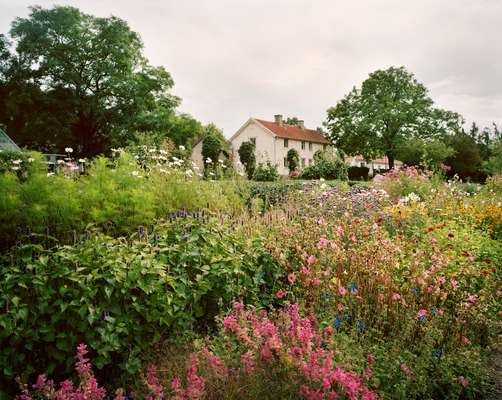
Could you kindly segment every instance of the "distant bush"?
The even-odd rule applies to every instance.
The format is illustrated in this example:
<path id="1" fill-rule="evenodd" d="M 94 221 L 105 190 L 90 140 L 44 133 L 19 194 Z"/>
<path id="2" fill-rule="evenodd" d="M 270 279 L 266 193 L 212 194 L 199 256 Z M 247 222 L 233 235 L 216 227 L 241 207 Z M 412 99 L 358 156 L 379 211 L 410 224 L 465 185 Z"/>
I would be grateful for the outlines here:
<path id="1" fill-rule="evenodd" d="M 352 166 L 348 168 L 348 178 L 351 180 L 364 180 L 364 181 L 368 180 L 369 176 L 369 167 L 364 167 Z"/>
<path id="2" fill-rule="evenodd" d="M 301 179 L 319 179 L 321 178 L 331 180 L 337 179 L 346 180 L 347 178 L 347 166 L 341 159 L 326 151 L 323 152 L 317 151 L 314 157 L 314 164 L 304 168 L 301 173 Z"/>
<path id="3" fill-rule="evenodd" d="M 253 180 L 258 181 L 266 182 L 275 181 L 279 178 L 278 170 L 277 166 L 273 165 L 269 162 L 266 164 L 259 164 L 256 168 L 253 175 Z"/>

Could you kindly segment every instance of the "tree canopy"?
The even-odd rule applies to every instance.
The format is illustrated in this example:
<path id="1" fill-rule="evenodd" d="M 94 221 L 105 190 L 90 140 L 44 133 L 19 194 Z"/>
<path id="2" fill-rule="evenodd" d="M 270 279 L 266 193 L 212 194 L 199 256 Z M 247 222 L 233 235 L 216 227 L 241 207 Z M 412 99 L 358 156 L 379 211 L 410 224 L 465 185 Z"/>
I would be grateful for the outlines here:
<path id="1" fill-rule="evenodd" d="M 417 81 L 412 74 L 403 67 L 391 67 L 385 70 L 378 70 L 370 74 L 368 78 L 363 82 L 361 89 L 355 88 L 334 106 L 328 110 L 327 120 L 325 124 L 328 130 L 326 136 L 333 141 L 336 146 L 349 155 L 362 155 L 368 159 L 386 155 L 389 160 L 389 167 L 393 167 L 398 144 L 411 138 L 433 139 L 457 132 L 462 124 L 462 119 L 460 115 L 453 112 L 435 108 L 425 86 Z"/>
<path id="2" fill-rule="evenodd" d="M 177 116 L 175 110 L 181 100 L 170 93 L 174 83 L 170 74 L 164 68 L 151 66 L 142 53 L 143 45 L 138 34 L 132 31 L 124 20 L 116 17 L 100 18 L 86 14 L 74 7 L 60 6 L 46 9 L 32 6 L 29 17 L 15 19 L 10 30 L 11 46 L 6 36 L 0 35 L 0 123 L 4 123 L 10 136 L 19 144 L 46 151 L 60 151 L 65 147 L 72 146 L 80 155 L 89 156 L 107 152 L 113 146 L 121 146 L 134 140 L 135 132 L 161 132 L 172 139 L 177 145 L 189 143 L 194 136 L 200 133 L 200 124 L 187 115 Z"/>

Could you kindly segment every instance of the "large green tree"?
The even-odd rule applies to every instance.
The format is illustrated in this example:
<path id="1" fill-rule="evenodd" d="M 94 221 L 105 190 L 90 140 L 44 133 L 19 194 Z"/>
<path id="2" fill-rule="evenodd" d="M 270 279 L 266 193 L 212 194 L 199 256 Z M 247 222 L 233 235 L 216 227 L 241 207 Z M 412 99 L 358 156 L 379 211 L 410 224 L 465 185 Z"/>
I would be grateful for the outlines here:
<path id="1" fill-rule="evenodd" d="M 107 151 L 112 145 L 121 145 L 132 139 L 135 131 L 166 130 L 179 99 L 169 93 L 174 83 L 170 75 L 164 68 L 150 66 L 142 54 L 142 43 L 138 35 L 130 29 L 126 22 L 116 17 L 100 18 L 85 14 L 73 7 L 57 6 L 50 9 L 32 6 L 30 15 L 26 18 L 18 18 L 13 21 L 10 35 L 15 50 L 6 56 L 6 38 L 0 38 L 0 53 L 4 52 L 0 66 L 0 121 L 7 125 L 9 135 L 22 144 L 41 146 L 49 144 L 59 150 L 67 146 L 73 146 L 80 154 L 88 156 Z"/>
<path id="2" fill-rule="evenodd" d="M 332 140 L 337 148 L 349 155 L 355 155 L 360 154 L 369 159 L 384 155 L 389 158 L 389 167 L 393 167 L 396 156 L 397 145 L 410 138 L 437 138 L 459 131 L 463 119 L 458 114 L 440 109 L 435 108 L 425 86 L 417 81 L 412 74 L 403 67 L 392 67 L 385 70 L 378 70 L 370 74 L 359 89 L 355 88 L 329 110 L 325 124 L 328 130 L 326 136 Z"/>

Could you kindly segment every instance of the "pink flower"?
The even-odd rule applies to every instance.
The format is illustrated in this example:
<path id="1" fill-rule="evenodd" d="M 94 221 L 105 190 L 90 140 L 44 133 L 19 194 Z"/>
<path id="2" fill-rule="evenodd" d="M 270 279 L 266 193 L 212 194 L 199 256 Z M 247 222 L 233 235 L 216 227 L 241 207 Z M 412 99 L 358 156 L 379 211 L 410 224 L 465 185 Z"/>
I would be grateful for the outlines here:
<path id="1" fill-rule="evenodd" d="M 402 363 L 401 365 L 400 363 L 400 368 L 404 373 L 407 377 L 408 378 L 412 376 L 412 372 L 411 370 L 406 364 Z"/>
<path id="2" fill-rule="evenodd" d="M 307 259 L 307 264 L 309 265 L 313 264 L 314 260 L 314 256 L 313 255 L 309 255 Z"/>
<path id="3" fill-rule="evenodd" d="M 423 309 L 418 311 L 417 316 L 419 318 L 425 318 L 427 315 L 427 311 Z"/>
<path id="4" fill-rule="evenodd" d="M 319 286 L 321 284 L 321 280 L 317 278 L 316 278 L 312 280 L 312 284 L 315 286 Z"/>
<path id="5" fill-rule="evenodd" d="M 469 382 L 468 379 L 467 379 L 463 376 L 459 376 L 458 379 L 460 383 L 461 383 L 464 388 L 468 386 Z"/>
<path id="6" fill-rule="evenodd" d="M 304 275 L 308 275 L 310 272 L 308 268 L 304 266 L 303 266 L 301 271 Z"/>
<path id="7" fill-rule="evenodd" d="M 326 247 L 328 243 L 328 240 L 325 238 L 320 238 L 317 244 L 317 248 L 320 249 Z"/>
<path id="8" fill-rule="evenodd" d="M 375 362 L 375 358 L 373 354 L 371 353 L 369 353 L 367 357 L 368 364 L 371 365 Z"/>
<path id="9" fill-rule="evenodd" d="M 318 220 L 318 224 L 321 225 L 326 225 L 326 222 L 324 218 L 322 217 Z"/>
<path id="10" fill-rule="evenodd" d="M 341 297 L 342 295 L 342 297 L 346 294 L 346 290 L 343 286 L 339 286 L 338 291 Z"/>
<path id="11" fill-rule="evenodd" d="M 471 303 L 475 303 L 478 299 L 478 296 L 474 294 L 469 294 L 467 298 L 467 301 Z"/>
<path id="12" fill-rule="evenodd" d="M 452 289 L 456 289 L 458 285 L 458 282 L 457 281 L 452 279 L 451 281 L 451 285 Z"/>
<path id="13" fill-rule="evenodd" d="M 399 294 L 395 293 L 392 296 L 392 300 L 395 301 L 399 301 L 401 300 L 401 296 Z"/>
<path id="14" fill-rule="evenodd" d="M 237 322 L 237 318 L 236 317 L 231 315 L 231 316 L 224 317 L 223 323 L 224 325 L 224 331 L 227 332 L 238 332 L 240 329 Z"/>
<path id="15" fill-rule="evenodd" d="M 294 283 L 296 279 L 296 277 L 293 273 L 289 273 L 291 274 L 288 274 L 287 278 L 290 283 Z"/>
<path id="16" fill-rule="evenodd" d="M 278 292 L 277 290 L 276 297 L 279 299 L 281 299 L 285 297 L 285 292 L 283 290 L 279 290 Z"/>
<path id="17" fill-rule="evenodd" d="M 471 341 L 469 340 L 470 339 L 464 336 L 462 336 L 461 339 L 463 345 L 470 345 L 471 343 Z"/>
<path id="18" fill-rule="evenodd" d="M 325 326 L 324 332 L 324 336 L 327 336 L 328 337 L 332 335 L 334 331 L 333 327 L 329 325 L 326 328 Z"/>

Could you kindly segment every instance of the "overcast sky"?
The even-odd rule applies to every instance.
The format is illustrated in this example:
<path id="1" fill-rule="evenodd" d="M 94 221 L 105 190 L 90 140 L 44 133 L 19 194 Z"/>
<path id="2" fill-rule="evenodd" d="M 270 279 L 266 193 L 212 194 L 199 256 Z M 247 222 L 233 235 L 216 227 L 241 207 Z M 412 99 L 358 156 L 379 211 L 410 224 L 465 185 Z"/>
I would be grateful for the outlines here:
<path id="1" fill-rule="evenodd" d="M 6 34 L 14 17 L 28 15 L 28 5 L 36 4 L 47 7 L 57 4 L 73 5 L 88 13 L 100 16 L 114 15 L 126 19 L 132 29 L 140 33 L 145 47 L 145 54 L 152 64 L 164 66 L 172 75 L 175 82 L 174 93 L 183 99 L 181 109 L 205 123 L 214 121 L 229 137 L 251 116 L 271 120 L 276 113 L 303 118 L 307 127 L 316 128 L 325 120 L 327 108 L 337 103 L 354 85 L 358 86 L 373 70 L 403 65 L 429 88 L 431 96 L 438 106 L 461 113 L 469 125 L 474 119 L 481 126 L 489 125 L 493 121 L 502 126 L 502 0 L 190 0 L 0 0 L 0 32 Z"/>

